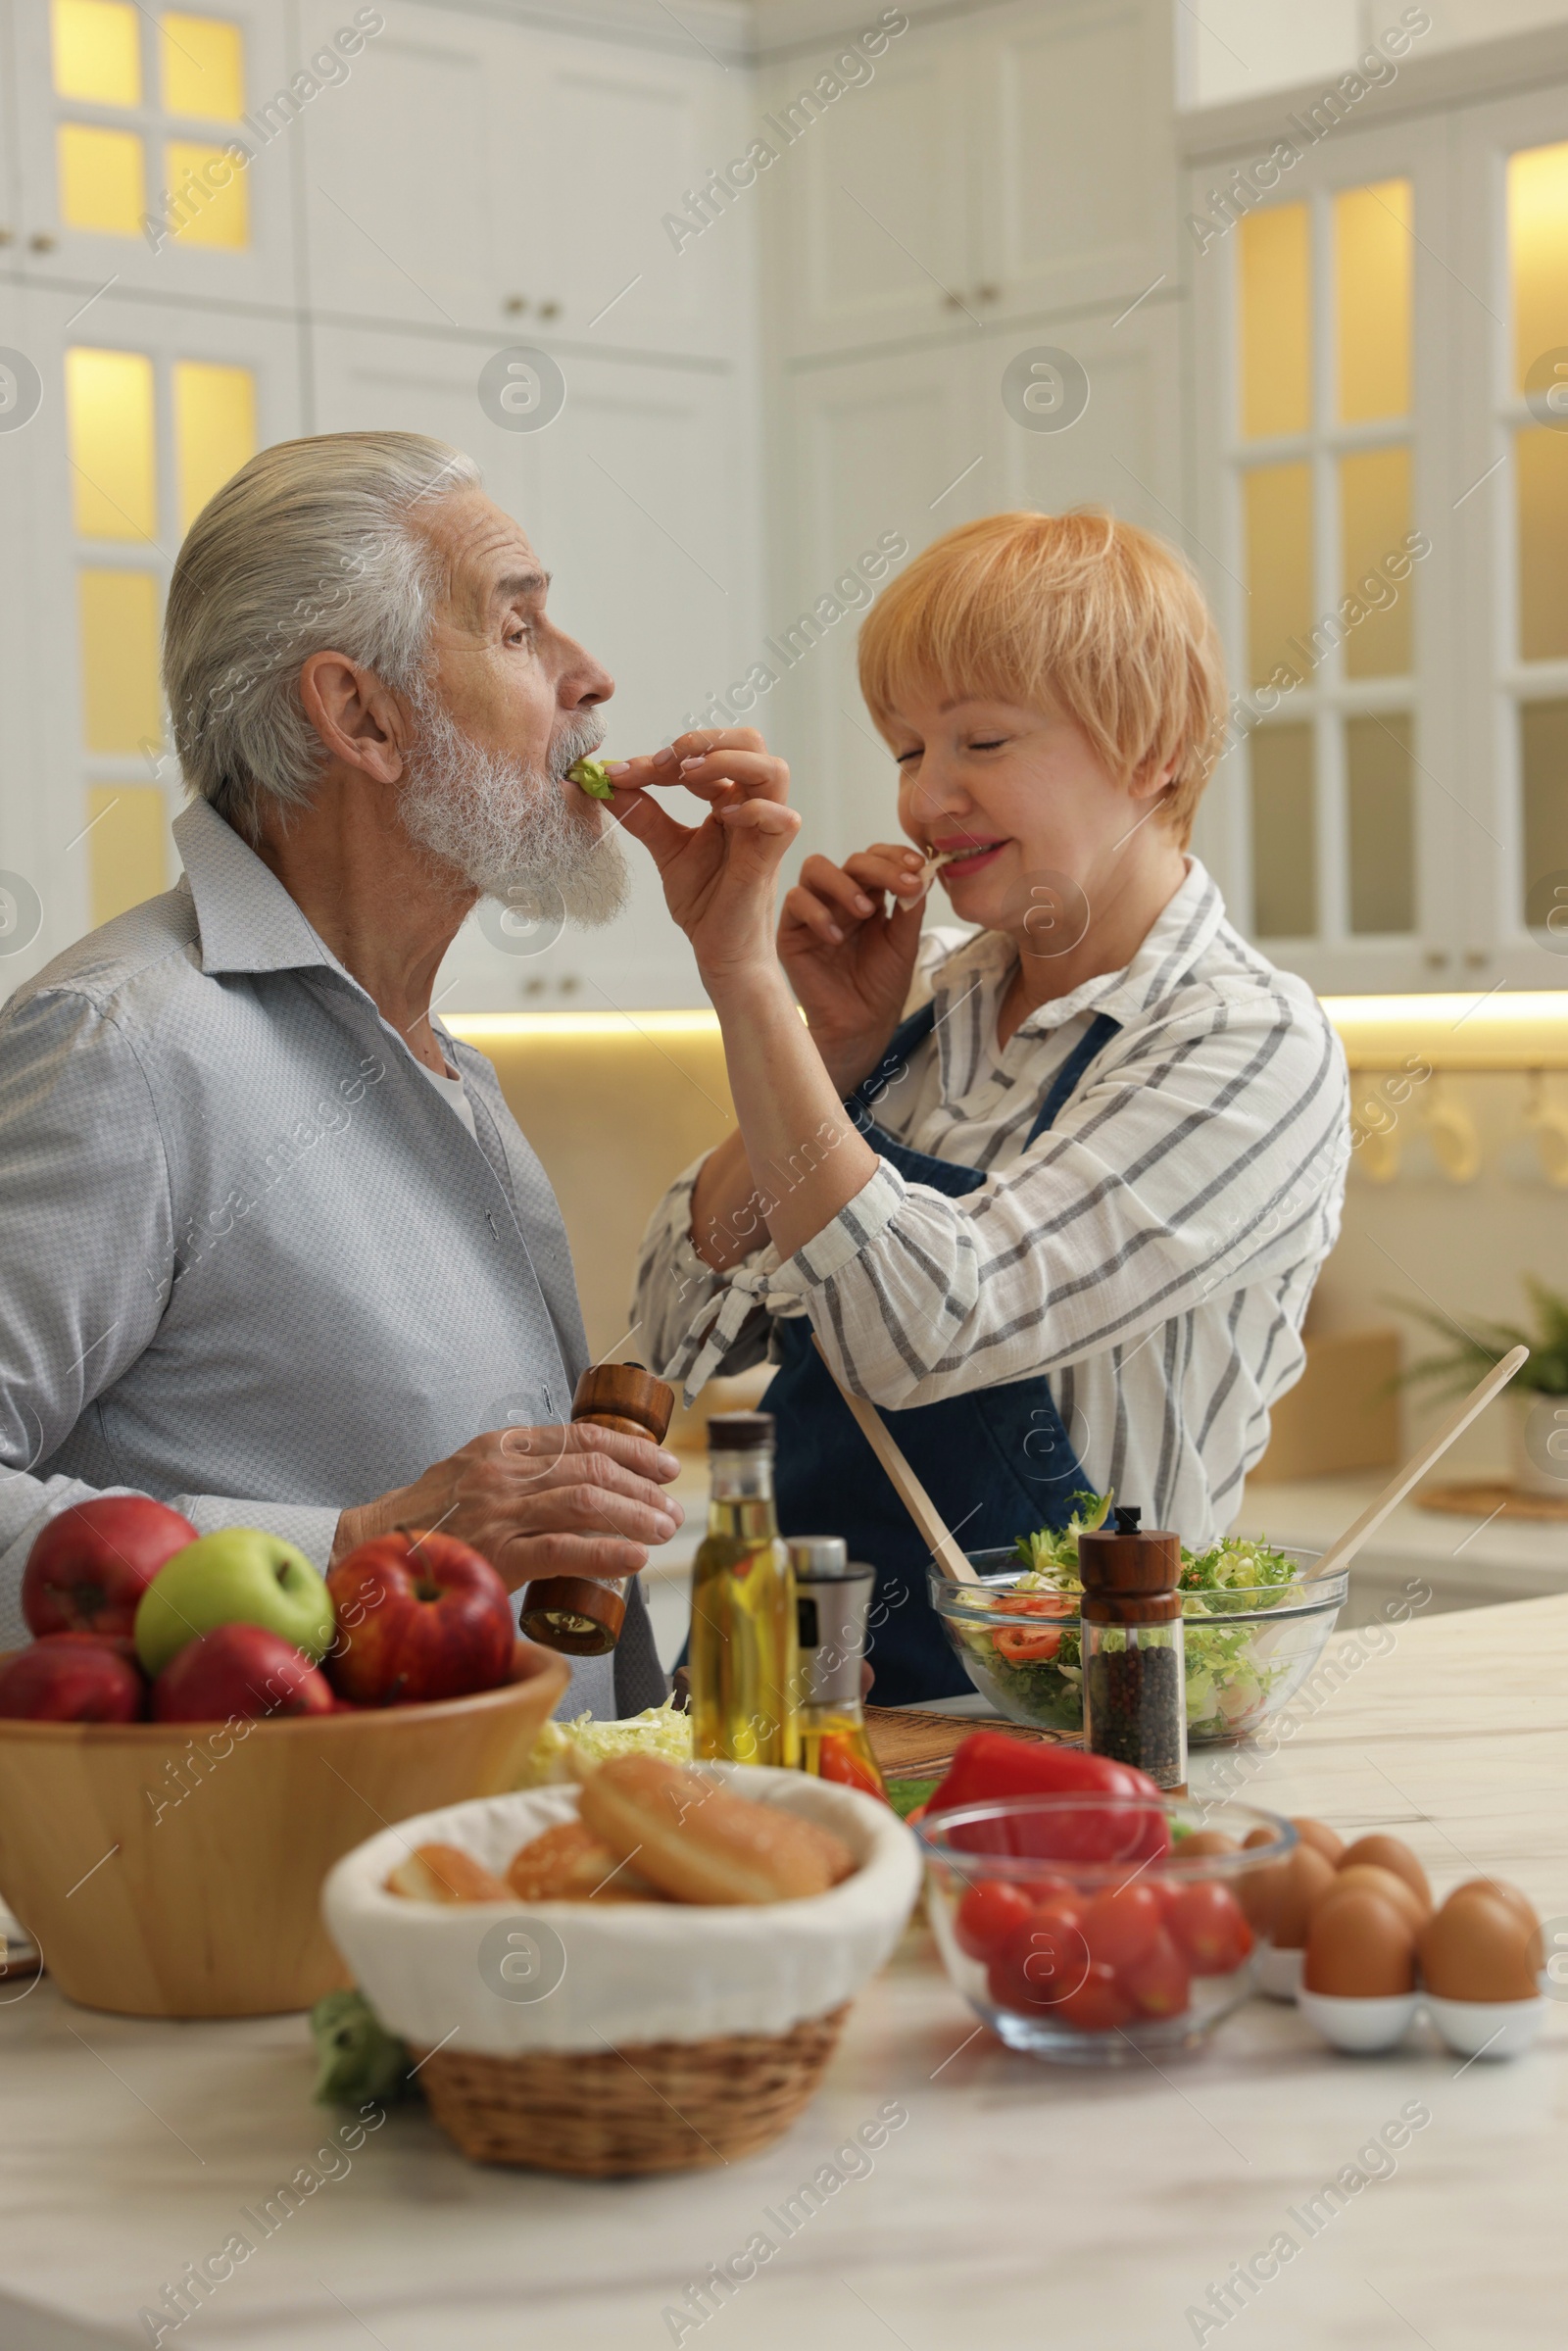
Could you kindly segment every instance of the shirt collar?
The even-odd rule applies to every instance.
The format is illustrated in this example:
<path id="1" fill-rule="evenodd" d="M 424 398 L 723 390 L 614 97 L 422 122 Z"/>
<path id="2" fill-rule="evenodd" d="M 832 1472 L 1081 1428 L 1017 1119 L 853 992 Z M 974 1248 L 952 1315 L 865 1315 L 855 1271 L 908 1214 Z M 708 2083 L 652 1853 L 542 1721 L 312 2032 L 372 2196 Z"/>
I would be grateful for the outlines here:
<path id="1" fill-rule="evenodd" d="M 202 970 L 207 973 L 273 971 L 319 965 L 342 969 L 278 878 L 206 800 L 197 798 L 174 820 L 172 832 L 195 907 L 201 942 Z"/>
<path id="2" fill-rule="evenodd" d="M 1126 967 L 1091 978 L 1070 994 L 1036 1006 L 1020 1024 L 1018 1034 L 1043 1034 L 1085 1012 L 1107 1013 L 1125 1027 L 1171 995 L 1208 948 L 1224 915 L 1220 892 L 1199 859 L 1188 854 L 1186 877 L 1156 919 Z M 1001 933 L 984 931 L 965 942 L 942 965 L 933 986 L 940 1019 L 976 986 L 998 994 L 1010 976 L 1017 956 L 1013 942 Z"/>

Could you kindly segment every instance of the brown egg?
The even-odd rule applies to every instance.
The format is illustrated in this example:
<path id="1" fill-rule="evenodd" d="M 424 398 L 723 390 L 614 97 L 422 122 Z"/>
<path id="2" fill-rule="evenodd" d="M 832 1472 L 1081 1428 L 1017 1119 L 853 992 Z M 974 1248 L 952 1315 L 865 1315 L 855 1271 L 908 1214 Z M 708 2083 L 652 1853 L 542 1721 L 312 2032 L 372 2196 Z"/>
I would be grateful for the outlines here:
<path id="1" fill-rule="evenodd" d="M 1389 1835 L 1375 1834 L 1360 1838 L 1343 1851 L 1336 1866 L 1343 1869 L 1362 1863 L 1368 1863 L 1391 1871 L 1406 1880 L 1420 1898 L 1424 1913 L 1430 1913 L 1432 1906 L 1430 1886 L 1421 1864 L 1413 1852 L 1402 1840 Z"/>
<path id="2" fill-rule="evenodd" d="M 1305 1947 L 1302 1981 L 1309 1991 L 1355 1998 L 1387 1997 L 1414 1989 L 1416 1935 L 1407 1915 L 1375 1892 L 1351 1888 L 1317 1904 Z"/>
<path id="3" fill-rule="evenodd" d="M 1249 1833 L 1244 1841 L 1244 1848 L 1249 1848 L 1273 1841 L 1277 1833 L 1263 1826 L 1259 1827 Z"/>
<path id="4" fill-rule="evenodd" d="M 1280 1881 L 1267 1932 L 1276 1948 L 1300 1949 L 1306 1944 L 1308 1922 L 1314 1906 L 1337 1875 L 1325 1857 L 1310 1845 L 1298 1845 L 1279 1869 Z"/>
<path id="5" fill-rule="evenodd" d="M 1545 1963 L 1538 1914 L 1526 1895 L 1521 1890 L 1505 1882 L 1482 1878 L 1465 1881 L 1448 1895 L 1447 1901 L 1451 1902 L 1460 1895 L 1481 1892 L 1500 1901 L 1518 1916 L 1527 1933 L 1534 1966 L 1538 1969 Z"/>
<path id="6" fill-rule="evenodd" d="M 1320 1902 L 1336 1898 L 1342 1890 L 1359 1890 L 1377 1894 L 1407 1917 L 1413 1934 L 1419 1934 L 1431 1913 L 1406 1879 L 1386 1868 L 1363 1862 L 1339 1870 L 1321 1897 Z"/>
<path id="7" fill-rule="evenodd" d="M 1292 1823 L 1300 1841 L 1317 1849 L 1336 1867 L 1340 1866 L 1345 1847 L 1344 1841 L 1334 1830 L 1322 1822 L 1306 1816 L 1294 1816 Z"/>
<path id="8" fill-rule="evenodd" d="M 1234 1852 L 1239 1849 L 1235 1839 L 1219 1832 L 1200 1831 L 1180 1839 L 1175 1849 L 1177 1857 L 1184 1857 Z"/>
<path id="9" fill-rule="evenodd" d="M 1466 1888 L 1450 1898 L 1427 1924 L 1419 1938 L 1419 1958 L 1426 1988 L 1437 1997 L 1475 2002 L 1508 2002 L 1533 1998 L 1538 1994 L 1531 1935 L 1515 1909 L 1486 1889 Z"/>

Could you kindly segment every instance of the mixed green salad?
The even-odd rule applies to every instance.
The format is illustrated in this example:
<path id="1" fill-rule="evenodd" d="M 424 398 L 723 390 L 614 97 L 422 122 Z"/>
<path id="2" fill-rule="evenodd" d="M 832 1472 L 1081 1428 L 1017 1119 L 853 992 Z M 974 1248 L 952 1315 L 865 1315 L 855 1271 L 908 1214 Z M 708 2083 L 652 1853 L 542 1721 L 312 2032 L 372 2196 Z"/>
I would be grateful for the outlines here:
<path id="1" fill-rule="evenodd" d="M 1293 1664 L 1288 1657 L 1271 1664 L 1259 1649 L 1271 1644 L 1253 1624 L 1225 1627 L 1225 1616 L 1265 1610 L 1300 1598 L 1304 1592 L 1294 1561 L 1267 1542 L 1229 1536 L 1199 1554 L 1182 1548 L 1188 1738 L 1200 1742 L 1245 1737 L 1267 1713 L 1270 1692 Z M 965 1623 L 960 1633 L 1002 1696 L 1044 1727 L 1076 1731 L 1082 1720 L 1082 1671 L 1077 1603 L 1083 1588 L 1077 1572 L 1077 1538 L 1103 1525 L 1113 1496 L 1078 1494 L 1073 1515 L 1060 1533 L 1044 1531 L 1018 1539 L 1016 1549 L 1024 1570 L 998 1608 L 995 1629 Z"/>
<path id="2" fill-rule="evenodd" d="M 613 797 L 613 785 L 602 762 L 590 757 L 584 757 L 576 761 L 567 771 L 568 779 L 576 783 L 584 793 L 597 799 L 608 801 Z"/>

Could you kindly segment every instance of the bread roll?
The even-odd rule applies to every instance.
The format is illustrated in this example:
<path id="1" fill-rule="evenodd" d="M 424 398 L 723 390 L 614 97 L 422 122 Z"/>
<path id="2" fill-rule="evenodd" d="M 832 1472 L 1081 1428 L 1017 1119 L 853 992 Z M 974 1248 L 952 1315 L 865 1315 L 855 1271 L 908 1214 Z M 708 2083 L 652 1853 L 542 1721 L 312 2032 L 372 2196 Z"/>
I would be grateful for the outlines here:
<path id="1" fill-rule="evenodd" d="M 760 1904 L 819 1894 L 856 1870 L 855 1858 L 840 1838 L 781 1808 L 745 1799 L 697 1772 L 646 1755 L 627 1755 L 604 1764 L 585 1784 L 580 1801 L 581 1817 L 594 1834 L 674 1900 L 710 1905 Z"/>
<path id="2" fill-rule="evenodd" d="M 446 1843 L 427 1843 L 410 1852 L 395 1866 L 385 1883 L 388 1890 L 406 1897 L 445 1903 L 478 1902 L 509 1899 L 509 1887 L 463 1850 Z"/>
<path id="3" fill-rule="evenodd" d="M 513 1894 L 525 1900 L 596 1900 L 602 1903 L 663 1899 L 641 1874 L 600 1841 L 579 1818 L 547 1829 L 514 1854 L 507 1871 L 507 1883 Z"/>

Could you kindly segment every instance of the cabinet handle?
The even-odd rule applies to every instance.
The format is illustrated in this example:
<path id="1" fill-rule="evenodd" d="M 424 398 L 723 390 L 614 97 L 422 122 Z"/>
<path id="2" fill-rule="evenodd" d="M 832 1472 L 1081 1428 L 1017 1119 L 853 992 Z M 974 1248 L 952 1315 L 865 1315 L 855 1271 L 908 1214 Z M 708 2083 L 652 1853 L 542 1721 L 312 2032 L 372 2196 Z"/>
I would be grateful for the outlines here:
<path id="1" fill-rule="evenodd" d="M 561 314 L 562 306 L 559 301 L 552 300 L 539 304 L 539 315 L 542 319 L 553 319 Z"/>
<path id="2" fill-rule="evenodd" d="M 1484 968 L 1492 959 L 1487 952 L 1472 949 L 1465 951 L 1463 959 L 1466 967 L 1472 969 Z"/>
<path id="3" fill-rule="evenodd" d="M 0 247 L 10 246 L 15 240 L 15 232 L 7 226 L 0 225 Z"/>
<path id="4" fill-rule="evenodd" d="M 28 239 L 28 247 L 30 251 L 40 254 L 48 253 L 56 249 L 58 240 L 54 234 L 44 231 L 35 231 Z"/>
<path id="5" fill-rule="evenodd" d="M 517 294 L 511 294 L 504 299 L 502 306 L 505 316 L 521 316 L 528 308 L 526 298 Z"/>
<path id="6" fill-rule="evenodd" d="M 991 284 L 983 284 L 977 289 L 976 298 L 982 304 L 995 302 L 1001 299 L 1001 288 Z"/>
<path id="7" fill-rule="evenodd" d="M 1428 950 L 1423 959 L 1429 968 L 1438 969 L 1446 967 L 1450 959 L 1446 951 Z"/>
<path id="8" fill-rule="evenodd" d="M 944 307 L 951 311 L 961 311 L 965 306 L 962 297 L 955 292 L 950 291 L 945 293 L 943 297 Z"/>

